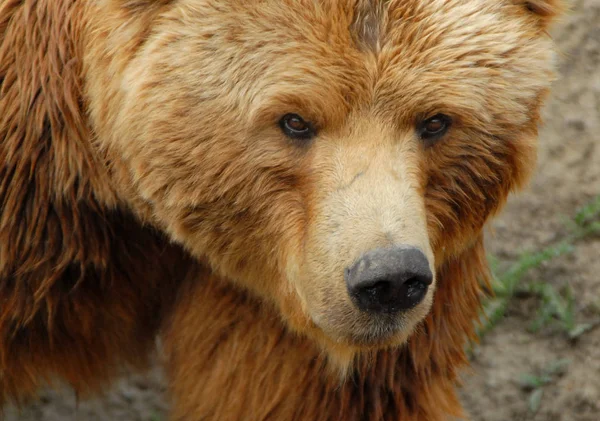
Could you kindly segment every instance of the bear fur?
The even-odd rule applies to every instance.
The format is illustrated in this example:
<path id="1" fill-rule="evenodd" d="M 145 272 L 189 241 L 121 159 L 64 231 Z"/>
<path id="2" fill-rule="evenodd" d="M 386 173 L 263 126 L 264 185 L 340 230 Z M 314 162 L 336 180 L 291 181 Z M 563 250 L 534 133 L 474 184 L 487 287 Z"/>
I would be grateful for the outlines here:
<path id="1" fill-rule="evenodd" d="M 143 368 L 160 330 L 164 335 L 174 419 L 441 420 L 461 412 L 455 389 L 459 369 L 466 364 L 465 347 L 475 336 L 475 323 L 488 276 L 482 237 L 483 225 L 502 207 L 509 192 L 525 184 L 533 167 L 540 109 L 552 79 L 552 46 L 545 31 L 563 7 L 555 0 L 450 1 L 426 0 L 265 1 L 167 0 L 1 0 L 0 17 L 0 404 L 30 398 L 42 383 L 60 377 L 82 395 L 104 388 L 124 364 Z M 424 302 L 390 322 L 391 328 L 377 331 L 377 322 L 351 307 L 341 275 L 343 268 L 369 249 L 390 243 L 413 244 L 423 249 L 436 276 Z M 303 145 L 285 141 L 274 123 L 289 108 L 314 120 L 320 135 Z M 414 134 L 414 123 L 437 111 L 454 115 L 452 131 L 436 145 L 419 145 Z"/>
<path id="2" fill-rule="evenodd" d="M 256 420 L 271 419 L 291 421 L 379 420 L 410 421 L 440 421 L 464 415 L 456 392 L 460 371 L 467 363 L 466 347 L 476 338 L 474 320 L 478 317 L 482 292 L 481 280 L 486 280 L 488 274 L 483 246 L 479 241 L 463 255 L 450 261 L 439 270 L 444 286 L 438 290 L 433 309 L 420 330 L 413 335 L 405 347 L 368 353 L 358 358 L 343 380 L 330 369 L 327 357 L 313 341 L 292 333 L 282 327 L 276 313 L 245 293 L 224 287 L 221 280 L 208 273 L 201 284 L 192 279 L 184 282 L 172 314 L 164 320 L 163 335 L 171 406 L 170 419 L 175 421 L 202 420 Z"/>
<path id="3" fill-rule="evenodd" d="M 76 48 L 78 17 L 70 13 L 74 1 L 1 1 L 0 6 L 0 360 L 0 406 L 9 399 L 17 402 L 31 395 L 45 382 L 58 378 L 66 381 L 82 394 L 102 389 L 125 363 L 141 368 L 154 345 L 163 307 L 177 284 L 186 258 L 184 253 L 168 243 L 160 233 L 146 228 L 125 208 L 117 204 L 108 182 L 106 167 L 91 150 L 92 133 L 86 121 L 81 86 L 81 71 Z"/>

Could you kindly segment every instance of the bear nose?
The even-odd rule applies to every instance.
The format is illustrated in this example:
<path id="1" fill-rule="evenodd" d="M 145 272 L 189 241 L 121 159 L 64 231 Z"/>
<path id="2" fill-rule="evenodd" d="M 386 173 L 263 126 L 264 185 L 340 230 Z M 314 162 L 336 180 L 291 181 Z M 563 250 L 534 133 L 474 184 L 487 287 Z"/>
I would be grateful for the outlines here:
<path id="1" fill-rule="evenodd" d="M 415 247 L 409 246 L 394 246 L 396 247 L 375 249 L 364 254 L 350 267 L 345 270 L 345 279 L 351 299 L 360 310 L 372 313 L 394 313 L 410 309 L 420 303 L 425 297 L 427 290 L 433 279 L 428 260 L 422 251 Z"/>

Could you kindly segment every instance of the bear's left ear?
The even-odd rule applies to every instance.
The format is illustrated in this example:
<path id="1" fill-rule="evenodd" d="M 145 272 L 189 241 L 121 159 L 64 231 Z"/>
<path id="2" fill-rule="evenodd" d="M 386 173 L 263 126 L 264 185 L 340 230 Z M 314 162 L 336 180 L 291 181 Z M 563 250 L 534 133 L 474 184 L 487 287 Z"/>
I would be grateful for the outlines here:
<path id="1" fill-rule="evenodd" d="M 565 0 L 516 0 L 526 8 L 528 12 L 536 16 L 540 21 L 540 22 L 546 26 L 550 25 L 555 19 L 567 11 L 567 5 Z"/>

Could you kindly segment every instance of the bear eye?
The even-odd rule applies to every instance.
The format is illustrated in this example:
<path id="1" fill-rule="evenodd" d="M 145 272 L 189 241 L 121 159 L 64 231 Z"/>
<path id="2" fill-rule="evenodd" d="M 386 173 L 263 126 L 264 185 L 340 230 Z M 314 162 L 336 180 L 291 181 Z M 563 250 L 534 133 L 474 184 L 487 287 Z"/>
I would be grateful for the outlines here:
<path id="1" fill-rule="evenodd" d="M 452 122 L 451 118 L 449 116 L 442 114 L 437 114 L 422 121 L 418 124 L 417 131 L 421 139 L 431 141 L 436 140 L 440 138 L 446 133 L 450 126 Z"/>
<path id="2" fill-rule="evenodd" d="M 290 138 L 295 139 L 307 140 L 312 138 L 316 135 L 316 131 L 311 123 L 306 121 L 300 116 L 297 114 L 290 113 L 283 116 L 279 121 L 279 125 L 281 129 L 286 136 Z"/>

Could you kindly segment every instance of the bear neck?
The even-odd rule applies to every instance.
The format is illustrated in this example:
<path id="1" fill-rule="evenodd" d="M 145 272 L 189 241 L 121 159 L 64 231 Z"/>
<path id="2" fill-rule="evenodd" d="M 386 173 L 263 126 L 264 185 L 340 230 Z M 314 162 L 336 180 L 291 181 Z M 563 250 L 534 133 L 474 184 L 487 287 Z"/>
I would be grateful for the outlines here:
<path id="1" fill-rule="evenodd" d="M 347 378 L 343 381 L 328 370 L 327 357 L 307 338 L 288 332 L 274 311 L 210 274 L 202 282 L 190 281 L 182 287 L 172 314 L 162 327 L 172 402 L 172 420 L 252 420 L 265 419 L 298 420 L 355 420 L 436 421 L 462 415 L 460 403 L 455 390 L 459 380 L 459 369 L 467 364 L 466 346 L 476 337 L 474 320 L 478 318 L 482 293 L 481 281 L 486 279 L 487 272 L 482 242 L 478 241 L 474 246 L 443 265 L 438 274 L 438 286 L 432 311 L 406 345 L 359 358 Z"/>

